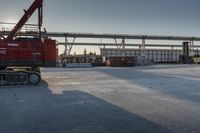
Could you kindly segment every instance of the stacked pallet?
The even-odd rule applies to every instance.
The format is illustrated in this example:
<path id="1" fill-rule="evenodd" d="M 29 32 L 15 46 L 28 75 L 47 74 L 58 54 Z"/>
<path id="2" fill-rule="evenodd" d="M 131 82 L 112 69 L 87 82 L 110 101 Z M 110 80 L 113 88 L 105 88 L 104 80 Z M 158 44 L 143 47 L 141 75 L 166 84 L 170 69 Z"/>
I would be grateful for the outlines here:
<path id="1" fill-rule="evenodd" d="M 123 67 L 134 66 L 136 64 L 135 57 L 131 56 L 129 57 L 109 57 L 106 63 L 107 63 L 107 66 L 112 67 Z"/>

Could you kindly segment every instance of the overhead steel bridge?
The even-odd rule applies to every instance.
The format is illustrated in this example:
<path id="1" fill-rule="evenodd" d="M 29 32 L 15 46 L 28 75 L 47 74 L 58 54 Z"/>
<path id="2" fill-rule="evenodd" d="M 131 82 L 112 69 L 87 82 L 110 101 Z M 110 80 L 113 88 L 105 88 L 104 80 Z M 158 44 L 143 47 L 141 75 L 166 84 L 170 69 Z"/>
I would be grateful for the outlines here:
<path id="1" fill-rule="evenodd" d="M 121 34 L 102 34 L 86 33 L 82 33 L 64 32 L 42 32 L 42 36 L 55 37 L 68 37 L 85 38 L 98 38 L 111 39 L 115 38 L 116 39 L 123 39 L 121 38 L 128 39 L 139 39 L 156 40 L 166 40 L 183 41 L 189 41 L 191 40 L 196 41 L 200 41 L 200 37 L 182 36 L 170 36 L 152 35 L 139 35 Z M 36 32 L 19 32 L 15 35 L 27 36 L 28 35 L 32 36 L 36 36 L 39 34 Z M 11 31 L 0 31 L 0 35 L 9 35 L 7 34 Z"/>
<path id="2" fill-rule="evenodd" d="M 124 49 L 127 47 L 137 47 L 142 50 L 140 51 L 143 52 L 144 52 L 146 47 L 163 48 L 163 47 L 168 48 L 177 48 L 182 47 L 181 42 L 178 46 L 178 44 L 148 44 L 147 45 L 146 40 L 151 40 L 170 41 L 186 41 L 190 42 L 190 49 L 193 50 L 196 48 L 200 48 L 200 45 L 193 44 L 195 43 L 193 42 L 200 41 L 200 37 L 182 36 L 170 36 L 150 35 L 140 35 L 120 34 L 103 34 L 83 33 L 63 32 L 42 32 L 42 37 L 45 37 L 64 38 L 65 41 L 63 42 L 59 42 L 58 45 L 62 45 L 65 46 L 65 54 L 70 54 L 71 51 L 73 46 L 77 45 L 82 46 L 99 46 L 100 48 L 102 47 L 111 46 L 115 46 L 118 48 Z M 79 38 L 96 39 L 114 39 L 115 43 L 104 43 L 100 42 L 94 43 L 80 42 L 78 43 L 74 41 Z M 21 32 L 17 33 L 17 36 L 38 36 L 38 33 L 36 32 Z M 126 43 L 126 40 L 141 40 L 141 43 L 130 44 Z M 0 36 L 3 36 L 1 37 L 8 35 L 9 31 L 0 31 Z M 72 41 L 70 42 L 69 43 L 69 38 L 72 38 Z M 118 42 L 119 40 L 120 38 L 120 42 Z"/>

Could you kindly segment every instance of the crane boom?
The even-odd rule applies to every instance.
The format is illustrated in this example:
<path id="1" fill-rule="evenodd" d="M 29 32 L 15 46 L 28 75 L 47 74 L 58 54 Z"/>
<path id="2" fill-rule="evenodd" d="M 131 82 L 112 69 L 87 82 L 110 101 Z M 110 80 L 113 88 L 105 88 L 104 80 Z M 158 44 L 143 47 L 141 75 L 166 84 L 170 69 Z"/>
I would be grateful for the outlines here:
<path id="1" fill-rule="evenodd" d="M 16 34 L 25 24 L 35 11 L 37 8 L 38 10 L 38 16 L 39 20 L 38 18 L 39 35 L 42 36 L 39 34 L 41 34 L 42 18 L 42 12 L 43 0 L 35 0 L 29 8 L 28 10 L 25 10 L 25 12 L 21 19 L 19 21 L 16 25 L 11 31 L 7 37 L 6 40 L 13 40 L 13 39 Z"/>

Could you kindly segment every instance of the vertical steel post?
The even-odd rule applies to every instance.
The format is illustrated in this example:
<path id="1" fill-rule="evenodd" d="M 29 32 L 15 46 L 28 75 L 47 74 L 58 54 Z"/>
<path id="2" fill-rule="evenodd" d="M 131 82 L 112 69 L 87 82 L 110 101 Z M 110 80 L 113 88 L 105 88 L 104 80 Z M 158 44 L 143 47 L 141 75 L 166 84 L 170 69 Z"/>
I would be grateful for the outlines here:
<path id="1" fill-rule="evenodd" d="M 125 43 L 125 39 L 123 37 L 122 42 L 122 56 L 126 56 Z"/>
<path id="2" fill-rule="evenodd" d="M 141 53 L 142 56 L 145 56 L 145 42 L 146 44 L 145 40 L 146 42 L 145 38 L 145 36 L 142 40 L 142 44 L 141 49 L 142 52 Z"/>
<path id="3" fill-rule="evenodd" d="M 39 37 L 41 40 L 41 29 L 43 21 L 43 6 L 41 5 L 38 9 L 38 28 L 39 32 L 38 30 Z"/>
<path id="4" fill-rule="evenodd" d="M 189 50 L 189 54 L 190 56 L 194 55 L 194 39 L 191 39 L 190 42 Z"/>
<path id="5" fill-rule="evenodd" d="M 64 47 L 65 47 L 64 51 L 64 55 L 67 55 L 68 51 L 68 40 L 66 35 L 65 37 L 65 43 Z"/>
<path id="6" fill-rule="evenodd" d="M 76 37 L 74 37 L 72 42 L 69 46 L 68 44 L 69 48 L 68 55 L 72 54 L 71 53 L 72 48 L 76 39 Z"/>

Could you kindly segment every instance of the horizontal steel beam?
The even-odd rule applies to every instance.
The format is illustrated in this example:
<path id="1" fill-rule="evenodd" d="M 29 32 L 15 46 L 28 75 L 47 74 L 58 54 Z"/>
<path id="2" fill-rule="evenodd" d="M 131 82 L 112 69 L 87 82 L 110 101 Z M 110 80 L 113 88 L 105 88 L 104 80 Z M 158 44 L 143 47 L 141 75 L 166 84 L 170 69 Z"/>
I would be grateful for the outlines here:
<path id="1" fill-rule="evenodd" d="M 110 43 L 73 43 L 74 47 L 75 45 L 80 46 L 116 46 L 120 44 Z M 172 44 L 145 44 L 145 47 L 171 47 L 169 48 L 174 47 L 182 47 L 182 45 Z M 125 46 L 136 47 L 138 47 L 142 45 L 143 44 L 125 44 Z M 72 43 L 64 43 L 60 42 L 62 43 L 58 43 L 58 45 L 72 45 Z M 200 48 L 200 45 L 196 45 L 193 47 Z"/>
<path id="2" fill-rule="evenodd" d="M 189 41 L 191 40 L 196 41 L 200 41 L 200 38 L 198 37 L 194 37 L 178 36 L 164 36 L 148 35 L 131 35 L 115 34 L 100 34 L 84 33 L 59 33 L 53 32 L 49 32 L 45 34 L 48 36 L 53 37 L 68 37 L 85 38 L 94 38 L 115 39 L 139 39 L 156 40 L 172 40 L 185 41 Z"/>
<path id="3" fill-rule="evenodd" d="M 190 40 L 196 41 L 200 41 L 200 37 L 196 37 L 182 36 L 168 36 L 150 35 L 137 35 L 119 34 L 102 34 L 84 33 L 73 33 L 67 32 L 69 33 L 59 32 L 46 32 L 48 33 L 42 32 L 42 36 L 53 37 L 68 37 L 85 38 L 94 38 L 111 39 L 139 39 L 156 40 L 166 40 L 183 41 L 192 41 Z M 21 32 L 17 34 L 23 36 L 36 36 L 39 34 L 36 32 Z M 8 35 L 9 31 L 2 31 L 1 30 L 0 35 Z"/>

